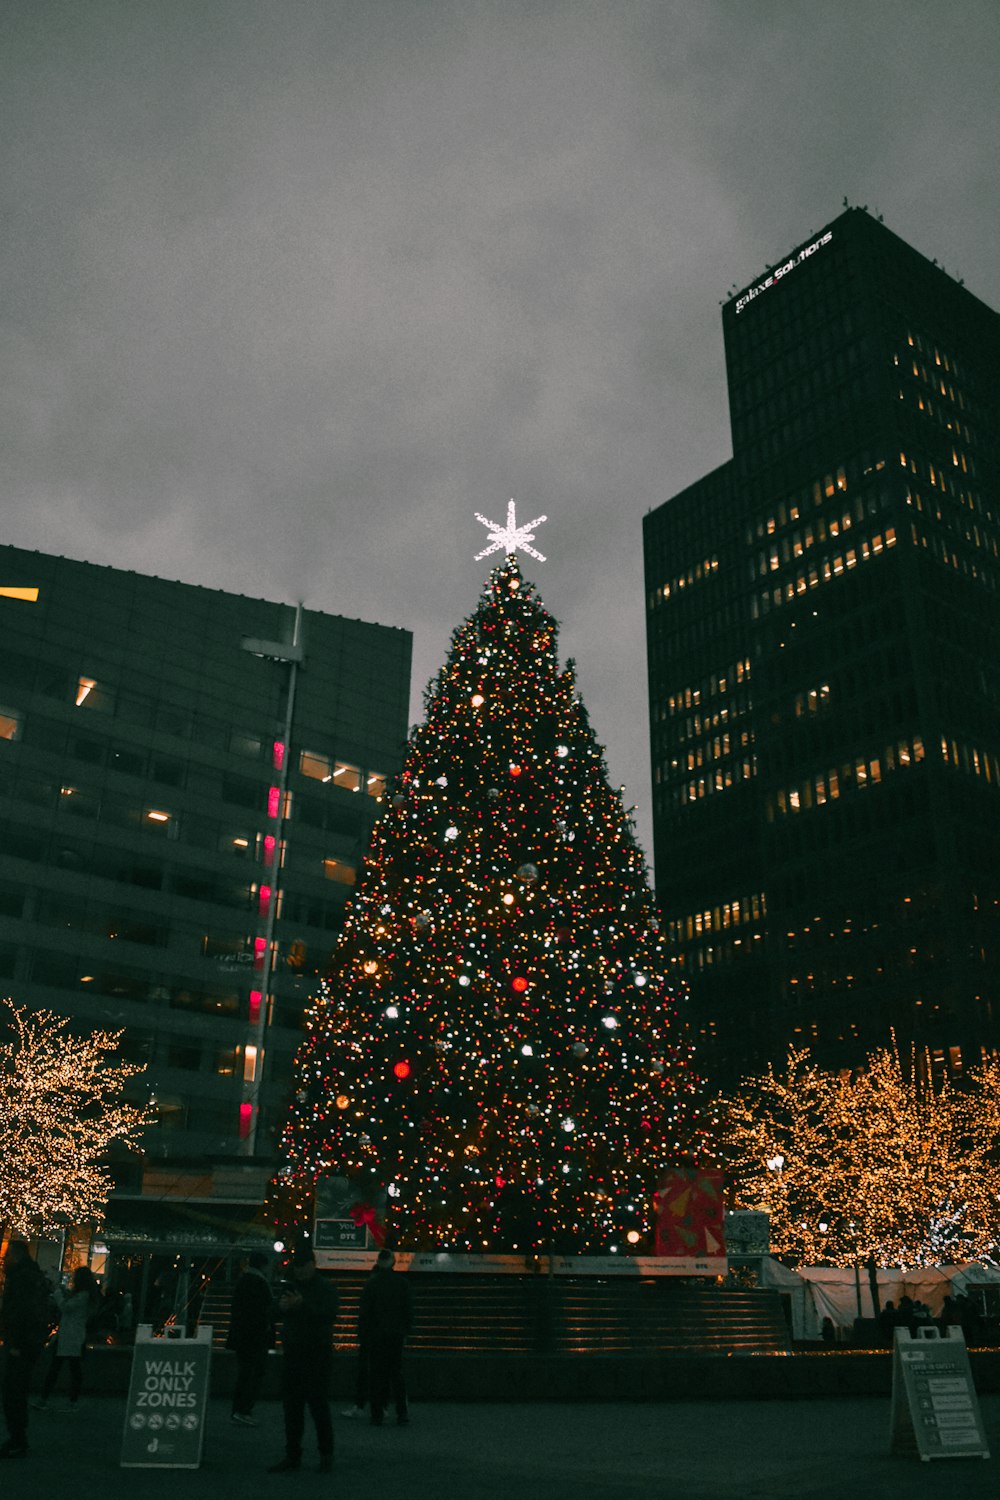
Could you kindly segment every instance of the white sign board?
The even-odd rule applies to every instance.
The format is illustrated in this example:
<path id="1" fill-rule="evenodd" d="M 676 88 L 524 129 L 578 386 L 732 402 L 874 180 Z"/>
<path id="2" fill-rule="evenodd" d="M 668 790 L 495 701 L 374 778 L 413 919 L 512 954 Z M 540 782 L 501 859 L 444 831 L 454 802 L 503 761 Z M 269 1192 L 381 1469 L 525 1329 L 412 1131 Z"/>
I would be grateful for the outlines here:
<path id="1" fill-rule="evenodd" d="M 907 1329 L 896 1328 L 894 1339 L 891 1421 L 891 1450 L 895 1453 L 919 1453 L 920 1459 L 979 1456 L 990 1457 L 962 1329 L 949 1327 L 946 1338 L 941 1338 L 936 1328 L 920 1329 L 913 1338 Z"/>

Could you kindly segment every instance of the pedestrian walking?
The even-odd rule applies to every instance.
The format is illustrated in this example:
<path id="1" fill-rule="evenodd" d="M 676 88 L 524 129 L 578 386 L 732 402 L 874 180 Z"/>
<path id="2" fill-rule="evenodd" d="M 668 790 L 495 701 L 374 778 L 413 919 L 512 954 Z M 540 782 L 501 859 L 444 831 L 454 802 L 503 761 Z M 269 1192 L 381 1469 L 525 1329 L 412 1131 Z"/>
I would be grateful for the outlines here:
<path id="1" fill-rule="evenodd" d="M 16 1241 L 10 1244 L 5 1259 L 5 1276 L 2 1302 L 0 1302 L 0 1331 L 4 1344 L 4 1366 L 2 1384 L 2 1403 L 7 1432 L 6 1440 L 0 1446 L 0 1460 L 24 1456 L 28 1451 L 28 1394 L 31 1372 L 43 1349 L 49 1330 L 49 1285 L 24 1243 Z"/>
<path id="2" fill-rule="evenodd" d="M 263 1252 L 252 1251 L 242 1261 L 242 1272 L 234 1287 L 226 1347 L 236 1353 L 237 1373 L 233 1392 L 231 1420 L 235 1425 L 250 1426 L 258 1425 L 251 1414 L 262 1384 L 269 1350 L 273 1341 L 275 1307 L 273 1294 L 266 1275 L 267 1257 Z"/>
<path id="3" fill-rule="evenodd" d="M 40 1398 L 34 1405 L 36 1410 L 44 1410 L 57 1382 L 63 1365 L 69 1370 L 69 1408 L 75 1410 L 82 1390 L 82 1363 L 89 1332 L 100 1314 L 102 1305 L 100 1289 L 89 1267 L 82 1265 L 74 1270 L 68 1288 L 52 1293 L 52 1300 L 58 1315 L 58 1327 Z"/>
<path id="4" fill-rule="evenodd" d="M 301 1466 L 305 1411 L 308 1406 L 316 1431 L 320 1473 L 332 1470 L 334 1437 L 329 1398 L 333 1328 L 339 1305 L 336 1289 L 319 1275 L 313 1252 L 303 1248 L 293 1256 L 290 1277 L 277 1301 L 282 1320 L 282 1389 L 285 1429 L 285 1456 L 268 1471 L 278 1473 L 298 1470 Z"/>
<path id="5" fill-rule="evenodd" d="M 390 1397 L 394 1401 L 398 1426 L 407 1425 L 409 1420 L 407 1395 L 402 1369 L 403 1346 L 412 1324 L 412 1302 L 409 1281 L 394 1271 L 395 1256 L 391 1250 L 379 1251 L 375 1267 L 362 1293 L 359 1323 L 361 1338 L 366 1343 L 369 1355 L 371 1418 L 372 1425 L 381 1426 Z"/>

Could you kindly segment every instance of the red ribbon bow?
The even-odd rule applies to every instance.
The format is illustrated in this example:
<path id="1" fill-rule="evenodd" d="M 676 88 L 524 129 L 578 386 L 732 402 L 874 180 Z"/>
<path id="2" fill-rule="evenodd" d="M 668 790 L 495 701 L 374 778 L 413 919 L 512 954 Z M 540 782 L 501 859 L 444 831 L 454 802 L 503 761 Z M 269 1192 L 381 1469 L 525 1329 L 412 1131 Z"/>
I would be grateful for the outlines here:
<path id="1" fill-rule="evenodd" d="M 384 1242 L 384 1227 L 377 1221 L 376 1212 L 373 1206 L 359 1201 L 350 1207 L 349 1212 L 351 1218 L 356 1225 L 368 1228 L 377 1247 L 381 1248 Z"/>

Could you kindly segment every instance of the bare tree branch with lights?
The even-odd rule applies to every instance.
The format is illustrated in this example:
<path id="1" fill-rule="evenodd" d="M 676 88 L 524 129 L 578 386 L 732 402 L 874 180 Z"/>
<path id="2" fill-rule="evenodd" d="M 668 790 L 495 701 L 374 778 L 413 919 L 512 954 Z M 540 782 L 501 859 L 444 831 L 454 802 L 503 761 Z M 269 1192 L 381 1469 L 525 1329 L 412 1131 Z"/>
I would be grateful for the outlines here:
<path id="1" fill-rule="evenodd" d="M 960 1082 L 934 1079 L 929 1067 L 920 1068 L 914 1051 L 904 1063 L 894 1040 L 892 1046 L 872 1051 L 862 1069 L 837 1073 L 818 1068 L 807 1049 L 790 1049 L 783 1072 L 770 1067 L 761 1075 L 745 1079 L 735 1093 L 718 1101 L 724 1156 L 741 1207 L 770 1213 L 772 1251 L 795 1264 L 919 1266 L 998 1257 L 1000 1246 L 1000 1064 L 992 1061 Z"/>
<path id="2" fill-rule="evenodd" d="M 0 1046 L 0 1229 L 28 1237 L 71 1225 L 100 1222 L 112 1183 L 106 1159 L 112 1145 L 135 1148 L 144 1127 L 154 1118 L 150 1109 L 124 1101 L 123 1090 L 128 1081 L 144 1070 L 143 1066 L 109 1060 L 123 1033 L 99 1030 L 81 1037 L 69 1033 L 69 1019 L 46 1010 L 30 1011 L 5 1000 L 13 1039 Z"/>

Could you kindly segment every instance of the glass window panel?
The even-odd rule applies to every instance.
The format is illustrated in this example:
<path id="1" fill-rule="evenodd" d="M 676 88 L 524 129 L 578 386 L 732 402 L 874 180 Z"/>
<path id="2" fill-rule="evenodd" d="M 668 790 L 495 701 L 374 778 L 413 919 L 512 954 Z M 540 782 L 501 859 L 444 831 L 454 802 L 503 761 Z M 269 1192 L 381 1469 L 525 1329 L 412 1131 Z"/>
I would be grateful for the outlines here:
<path id="1" fill-rule="evenodd" d="M 362 778 L 360 767 L 337 759 L 334 763 L 333 774 L 334 784 L 354 792 L 360 791 Z"/>
<path id="2" fill-rule="evenodd" d="M 0 707 L 0 739 L 13 741 L 20 737 L 22 714 L 17 710 Z"/>
<path id="3" fill-rule="evenodd" d="M 300 772 L 305 776 L 325 782 L 329 782 L 333 775 L 333 765 L 329 757 L 313 752 L 303 750 L 300 754 L 299 763 Z"/>

